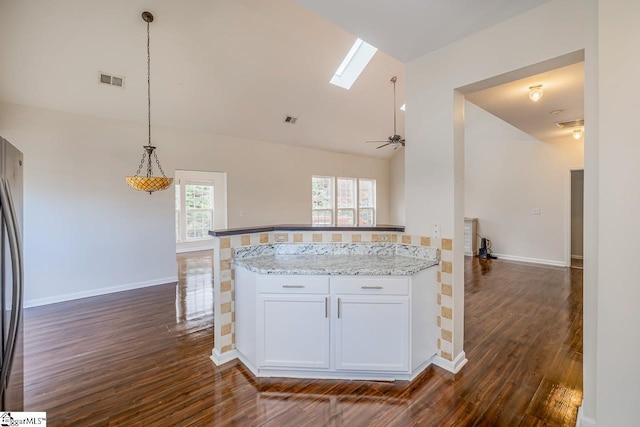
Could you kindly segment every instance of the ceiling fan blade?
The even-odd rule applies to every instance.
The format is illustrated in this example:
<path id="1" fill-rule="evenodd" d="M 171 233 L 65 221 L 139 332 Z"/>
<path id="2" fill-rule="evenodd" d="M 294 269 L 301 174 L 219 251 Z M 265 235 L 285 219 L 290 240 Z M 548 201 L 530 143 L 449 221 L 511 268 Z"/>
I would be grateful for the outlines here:
<path id="1" fill-rule="evenodd" d="M 382 148 L 391 144 L 391 142 L 387 142 L 387 143 L 382 145 L 378 147 L 375 148 L 377 149 Z"/>
<path id="2" fill-rule="evenodd" d="M 366 143 L 377 143 L 390 142 L 387 140 L 379 140 L 375 141 L 366 141 Z"/>

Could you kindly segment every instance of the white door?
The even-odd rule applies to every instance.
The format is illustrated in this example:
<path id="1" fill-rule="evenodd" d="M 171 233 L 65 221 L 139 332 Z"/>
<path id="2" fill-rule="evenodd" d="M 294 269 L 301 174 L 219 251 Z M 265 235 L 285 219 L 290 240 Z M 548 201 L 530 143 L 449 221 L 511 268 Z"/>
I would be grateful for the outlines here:
<path id="1" fill-rule="evenodd" d="M 329 296 L 320 295 L 307 295 L 303 294 L 289 295 L 263 294 L 258 296 L 257 318 L 258 336 L 258 367 L 309 368 L 329 368 L 330 362 L 330 333 L 328 311 Z"/>
<path id="2" fill-rule="evenodd" d="M 341 296 L 337 298 L 338 311 L 336 321 L 336 368 L 344 370 L 409 372 L 409 306 L 408 297 L 390 296 Z"/>

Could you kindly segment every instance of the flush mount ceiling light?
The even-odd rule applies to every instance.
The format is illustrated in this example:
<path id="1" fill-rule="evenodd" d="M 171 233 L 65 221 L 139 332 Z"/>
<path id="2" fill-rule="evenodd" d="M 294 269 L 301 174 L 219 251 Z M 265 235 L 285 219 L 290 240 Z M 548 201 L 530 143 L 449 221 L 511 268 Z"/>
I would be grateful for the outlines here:
<path id="1" fill-rule="evenodd" d="M 148 125 L 148 144 L 143 146 L 144 150 L 138 169 L 135 176 L 129 176 L 125 177 L 126 181 L 130 187 L 136 190 L 148 192 L 150 194 L 156 191 L 166 190 L 171 184 L 174 179 L 166 177 L 161 166 L 155 151 L 156 147 L 151 144 L 151 121 L 150 80 L 150 35 L 149 24 L 155 19 L 150 12 L 146 11 L 142 13 L 142 18 L 147 24 L 147 65 Z M 158 168 L 162 176 L 154 176 L 153 174 L 152 155 Z M 146 175 L 140 175 L 144 165 L 146 160 Z"/>
<path id="2" fill-rule="evenodd" d="M 573 129 L 573 135 L 572 133 L 573 138 L 577 140 L 581 139 L 584 133 L 584 132 L 582 128 L 575 128 L 577 129 Z"/>
<path id="3" fill-rule="evenodd" d="M 540 85 L 536 85 L 532 86 L 529 87 L 529 98 L 534 102 L 538 102 L 542 97 L 544 92 L 543 91 L 541 83 Z"/>

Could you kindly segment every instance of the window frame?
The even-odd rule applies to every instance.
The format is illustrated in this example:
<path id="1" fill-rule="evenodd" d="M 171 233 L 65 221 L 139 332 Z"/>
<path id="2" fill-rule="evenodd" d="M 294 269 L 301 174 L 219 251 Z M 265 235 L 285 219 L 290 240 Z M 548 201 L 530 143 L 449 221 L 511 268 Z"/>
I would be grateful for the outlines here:
<path id="1" fill-rule="evenodd" d="M 346 227 L 375 226 L 377 222 L 377 183 L 375 178 L 367 178 L 338 176 L 334 177 L 330 176 L 312 175 L 312 213 L 311 224 L 317 226 L 331 226 Z M 313 197 L 313 183 L 315 178 L 332 179 L 331 209 L 327 208 L 314 208 Z M 339 189 L 341 180 L 346 180 L 353 181 L 354 185 L 354 195 L 353 206 L 349 207 L 341 207 L 339 201 Z M 361 183 L 364 181 L 371 182 L 373 189 L 372 198 L 372 206 L 361 206 Z M 330 210 L 332 211 L 330 224 L 314 222 L 315 214 L 316 211 L 326 211 Z M 339 211 L 353 211 L 353 220 L 351 224 L 338 224 L 340 218 Z M 372 224 L 360 224 L 360 215 L 362 211 L 372 211 Z"/>
<path id="2" fill-rule="evenodd" d="M 333 226 L 335 222 L 335 177 L 327 176 L 320 176 L 312 175 L 312 218 L 311 223 L 317 225 Z M 332 181 L 330 186 L 331 192 L 330 200 L 331 204 L 331 208 L 315 208 L 313 198 L 313 180 L 317 178 L 320 179 L 328 179 Z M 320 223 L 314 223 L 314 212 L 318 211 L 331 211 L 331 219 L 330 224 Z"/>
<path id="3" fill-rule="evenodd" d="M 211 214 L 211 223 L 209 229 L 213 229 L 214 219 L 215 195 L 215 186 L 213 181 L 189 180 L 185 180 L 182 182 L 176 183 L 176 192 L 179 192 L 180 204 L 179 210 L 176 203 L 176 212 L 179 222 L 179 235 L 176 235 L 176 243 L 182 243 L 202 241 L 212 239 L 212 237 L 207 234 L 206 236 L 194 238 L 189 238 L 187 234 L 187 214 L 191 211 L 209 211 Z M 195 186 L 204 186 L 211 187 L 211 204 L 209 209 L 201 208 L 187 209 L 186 204 L 186 187 L 190 185 Z"/>

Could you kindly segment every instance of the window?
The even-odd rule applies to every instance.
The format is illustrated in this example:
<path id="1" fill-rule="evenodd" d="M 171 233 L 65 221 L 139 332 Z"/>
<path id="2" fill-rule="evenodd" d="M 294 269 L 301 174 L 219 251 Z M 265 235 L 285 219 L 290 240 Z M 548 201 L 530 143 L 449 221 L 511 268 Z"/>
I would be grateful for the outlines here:
<path id="1" fill-rule="evenodd" d="M 312 225 L 343 226 L 375 226 L 376 188 L 374 179 L 349 178 L 341 177 L 336 178 L 330 177 L 312 176 Z"/>
<path id="2" fill-rule="evenodd" d="M 189 240 L 207 238 L 209 230 L 213 229 L 213 185 L 200 185 L 186 184 L 185 189 L 186 237 Z"/>
<path id="3" fill-rule="evenodd" d="M 313 203 L 312 210 L 312 224 L 319 225 L 333 225 L 333 197 L 334 181 L 333 177 L 312 177 L 312 199 Z"/>
<path id="4" fill-rule="evenodd" d="M 184 185 L 176 185 L 176 242 L 204 239 L 209 238 L 209 231 L 213 229 L 213 210 L 214 190 L 213 183 L 203 182 L 191 182 L 187 181 Z"/>
<path id="5" fill-rule="evenodd" d="M 356 211 L 356 179 L 352 178 L 337 178 L 337 217 L 336 224 L 339 226 L 351 226 L 355 225 Z"/>
<path id="6" fill-rule="evenodd" d="M 371 179 L 359 179 L 359 193 L 358 197 L 359 201 L 359 225 L 375 225 L 376 191 L 375 180 Z"/>
<path id="7" fill-rule="evenodd" d="M 358 38 L 338 68 L 336 72 L 330 81 L 330 83 L 348 90 L 357 79 L 377 51 L 378 49 Z"/>

